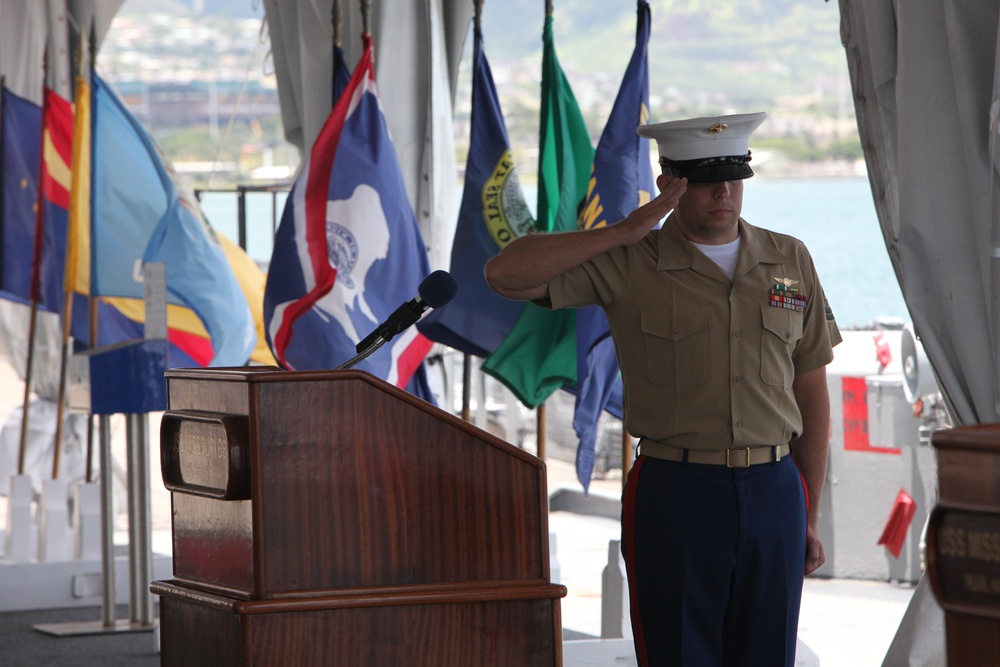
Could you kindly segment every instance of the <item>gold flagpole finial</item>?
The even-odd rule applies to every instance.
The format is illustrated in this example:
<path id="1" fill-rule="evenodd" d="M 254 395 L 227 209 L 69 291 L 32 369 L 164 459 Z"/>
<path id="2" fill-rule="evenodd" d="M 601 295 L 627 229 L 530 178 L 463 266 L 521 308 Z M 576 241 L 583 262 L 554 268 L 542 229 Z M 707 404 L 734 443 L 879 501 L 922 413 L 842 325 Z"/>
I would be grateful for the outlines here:
<path id="1" fill-rule="evenodd" d="M 331 11 L 332 29 L 333 41 L 336 46 L 341 46 L 341 30 L 343 15 L 340 0 L 333 0 Z"/>
<path id="2" fill-rule="evenodd" d="M 371 36 L 370 22 L 372 6 L 371 0 L 361 0 L 362 23 L 364 35 Z"/>
<path id="3" fill-rule="evenodd" d="M 474 25 L 476 30 L 481 30 L 481 17 L 483 2 L 483 0 L 473 0 L 474 10 Z"/>
<path id="4" fill-rule="evenodd" d="M 89 48 L 89 71 L 92 72 L 96 71 L 96 31 L 94 18 L 91 21 L 88 40 Z"/>

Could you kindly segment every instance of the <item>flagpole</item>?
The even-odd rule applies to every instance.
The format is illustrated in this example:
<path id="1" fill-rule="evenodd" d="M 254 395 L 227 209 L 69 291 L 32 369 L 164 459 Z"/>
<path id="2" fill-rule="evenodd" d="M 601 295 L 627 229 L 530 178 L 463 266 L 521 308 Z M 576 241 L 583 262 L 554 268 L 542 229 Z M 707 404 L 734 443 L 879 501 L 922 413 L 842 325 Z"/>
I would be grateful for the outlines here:
<path id="1" fill-rule="evenodd" d="M 541 403 L 535 411 L 535 445 L 537 449 L 536 454 L 540 459 L 545 460 L 545 403 Z M 545 0 L 545 17 L 552 16 L 552 0 Z"/>
<path id="2" fill-rule="evenodd" d="M 69 340 L 71 332 L 72 312 L 72 291 L 64 286 L 64 294 L 62 314 L 62 334 L 60 368 L 58 391 L 55 436 L 56 447 L 53 460 L 52 479 L 58 479 L 60 467 L 61 447 L 66 396 L 66 386 L 69 346 Z"/>
<path id="3" fill-rule="evenodd" d="M 536 454 L 540 459 L 545 460 L 546 448 L 546 410 L 544 402 L 536 408 L 536 444 L 537 450 Z M 550 17 L 553 13 L 553 0 L 546 0 L 545 5 L 545 16 Z"/>
<path id="4" fill-rule="evenodd" d="M 334 0 L 331 9 L 332 32 L 333 38 L 333 42 L 335 46 L 341 44 L 341 31 L 343 15 L 340 0 Z"/>
<path id="5" fill-rule="evenodd" d="M 62 442 L 63 422 L 66 403 L 68 365 L 69 357 L 69 343 L 72 327 L 73 297 L 75 285 L 76 263 L 76 233 L 70 219 L 70 225 L 68 232 L 66 261 L 64 267 L 64 289 L 62 315 L 62 332 L 60 370 L 57 405 L 57 417 L 55 435 L 56 444 Z M 59 472 L 61 448 L 57 445 L 53 463 L 52 479 L 58 479 Z M 77 75 L 81 76 L 85 51 L 85 41 L 81 40 L 78 56 L 77 67 Z M 80 195 L 71 192 L 71 197 Z M 90 483 L 89 474 L 85 481 Z"/>
<path id="6" fill-rule="evenodd" d="M 462 419 L 466 421 L 471 421 L 471 377 L 472 355 L 466 352 L 463 356 L 463 381 L 462 404 Z M 483 0 L 473 0 L 474 10 L 474 27 L 476 31 L 481 30 L 481 15 Z"/>
<path id="7" fill-rule="evenodd" d="M 56 401 L 56 443 L 62 443 L 63 417 L 66 407 L 66 376 L 69 363 L 69 339 L 73 323 L 73 291 L 75 280 L 76 260 L 70 265 L 70 255 L 76 251 L 74 246 L 76 236 L 71 226 L 68 232 L 67 248 L 63 279 L 62 338 L 62 354 L 59 360 L 59 397 Z M 52 459 L 52 479 L 59 479 L 59 460 L 61 447 L 57 445 L 55 455 Z M 83 45 L 81 39 L 80 52 L 80 60 L 77 64 L 78 74 L 83 68 Z M 75 195 L 71 190 L 70 197 Z"/>
<path id="8" fill-rule="evenodd" d="M 94 429 L 94 415 L 92 411 L 89 411 L 87 417 L 88 431 L 87 435 L 86 458 L 86 472 L 85 481 L 91 483 L 95 481 L 93 469 Z M 97 303 L 93 296 L 88 295 L 88 347 L 92 348 L 96 347 L 97 335 L 98 330 L 97 321 Z"/>
<path id="9" fill-rule="evenodd" d="M 471 412 L 470 408 L 471 398 L 471 367 L 472 365 L 471 356 L 468 352 L 463 355 L 463 376 L 462 405 L 461 416 L 464 421 L 471 422 Z"/>
<path id="10" fill-rule="evenodd" d="M 93 210 L 93 181 L 92 168 L 93 146 L 93 123 L 92 92 L 91 90 L 89 121 L 91 126 L 88 130 L 91 139 L 88 143 L 88 183 L 89 188 L 87 208 L 88 212 L 86 223 L 88 227 L 88 252 L 91 256 L 88 257 L 88 281 L 87 296 L 88 348 L 95 348 L 98 344 L 97 302 L 91 293 L 92 252 L 93 234 L 92 230 Z M 90 483 L 94 482 L 93 463 L 94 439 L 94 415 L 92 410 L 88 410 L 87 421 L 86 472 L 85 482 Z M 96 50 L 96 36 L 95 25 L 92 18 L 90 27 L 88 43 L 89 65 L 87 75 L 88 85 L 92 80 L 91 75 L 94 70 Z"/>
<path id="11" fill-rule="evenodd" d="M 30 310 L 27 359 L 26 364 L 18 464 L 18 475 L 24 475 L 26 454 L 32 378 L 38 303 L 40 288 L 40 269 L 44 219 L 44 201 L 42 184 L 44 167 L 44 88 L 48 72 L 48 38 L 43 53 L 43 110 L 40 137 L 40 147 L 38 173 L 36 184 L 36 218 L 32 265 L 32 271 L 29 295 L 30 303 Z M 61 444 L 57 441 L 54 446 L 57 452 Z"/>
<path id="12" fill-rule="evenodd" d="M 371 0 L 361 0 L 360 4 L 362 17 L 363 36 L 370 38 L 371 37 L 370 24 L 370 20 L 372 5 Z"/>

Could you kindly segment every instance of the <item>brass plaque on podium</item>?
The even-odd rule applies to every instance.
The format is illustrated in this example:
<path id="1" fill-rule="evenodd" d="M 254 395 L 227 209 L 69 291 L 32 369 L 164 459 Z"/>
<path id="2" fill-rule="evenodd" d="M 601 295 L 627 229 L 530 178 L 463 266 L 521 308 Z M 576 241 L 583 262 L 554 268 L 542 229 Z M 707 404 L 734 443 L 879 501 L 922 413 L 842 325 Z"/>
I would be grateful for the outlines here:
<path id="1" fill-rule="evenodd" d="M 1000 618 L 1000 511 L 964 508 L 942 505 L 933 510 L 928 527 L 928 569 L 937 598 L 943 609 L 974 615 Z"/>

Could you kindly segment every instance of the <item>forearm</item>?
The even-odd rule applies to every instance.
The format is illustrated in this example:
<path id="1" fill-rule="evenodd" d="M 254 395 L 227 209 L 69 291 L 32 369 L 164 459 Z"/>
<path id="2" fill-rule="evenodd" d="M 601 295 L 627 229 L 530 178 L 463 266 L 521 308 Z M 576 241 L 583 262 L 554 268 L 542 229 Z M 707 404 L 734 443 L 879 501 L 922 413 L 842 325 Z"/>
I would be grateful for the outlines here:
<path id="1" fill-rule="evenodd" d="M 670 180 L 662 175 L 658 181 L 661 191 L 657 197 L 635 210 L 619 223 L 608 227 L 553 234 L 533 234 L 515 239 L 486 263 L 485 270 L 486 279 L 491 288 L 499 294 L 508 298 L 526 300 L 541 298 L 547 295 L 547 285 L 550 280 L 614 247 L 636 243 L 641 239 L 676 206 L 687 187 L 686 179 Z"/>
<path id="2" fill-rule="evenodd" d="M 515 239 L 498 254 L 487 262 L 485 269 L 486 280 L 492 289 L 502 296 L 514 299 L 529 299 L 538 298 L 547 294 L 547 282 L 596 256 L 621 244 L 621 236 L 615 226 L 590 230 L 547 234 L 532 234 Z"/>
<path id="3" fill-rule="evenodd" d="M 797 375 L 793 387 L 803 422 L 803 433 L 791 443 L 792 453 L 805 481 L 808 494 L 808 525 L 815 530 L 818 524 L 821 500 L 826 476 L 828 460 L 830 417 L 829 396 L 826 381 L 826 368 L 821 368 Z"/>

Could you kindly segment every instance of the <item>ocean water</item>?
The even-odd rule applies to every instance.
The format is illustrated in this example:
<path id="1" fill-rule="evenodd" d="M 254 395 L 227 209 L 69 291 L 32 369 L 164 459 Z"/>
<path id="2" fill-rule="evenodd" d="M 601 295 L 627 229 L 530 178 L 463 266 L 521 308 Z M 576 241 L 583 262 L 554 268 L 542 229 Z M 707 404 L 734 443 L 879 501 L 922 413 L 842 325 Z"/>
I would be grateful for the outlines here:
<path id="1" fill-rule="evenodd" d="M 245 194 L 246 225 L 246 250 L 250 258 L 264 266 L 269 264 L 273 248 L 273 238 L 287 198 L 287 192 L 249 192 Z M 202 212 L 216 231 L 225 235 L 234 242 L 239 241 L 238 210 L 238 198 L 235 192 L 230 191 L 224 192 L 203 192 L 200 196 Z"/>
<path id="2" fill-rule="evenodd" d="M 744 192 L 743 217 L 752 224 L 795 236 L 804 242 L 812 255 L 829 303 L 841 328 L 861 328 L 877 318 L 900 318 L 909 322 L 908 312 L 885 246 L 874 205 L 868 180 L 864 178 L 797 179 L 754 179 L 747 181 Z"/>
<path id="3" fill-rule="evenodd" d="M 898 318 L 910 320 L 881 235 L 868 181 L 864 178 L 786 179 L 753 178 L 745 184 L 743 216 L 752 224 L 792 235 L 804 241 L 814 258 L 827 298 L 841 328 L 861 328 L 877 318 Z M 251 258 L 265 265 L 270 261 L 273 233 L 272 217 L 280 219 L 287 193 L 247 193 L 246 198 L 247 222 L 247 251 Z M 201 207 L 215 229 L 236 241 L 238 237 L 236 196 L 231 193 L 203 193 Z M 535 195 L 534 187 L 525 187 L 526 200 L 533 206 Z"/>

